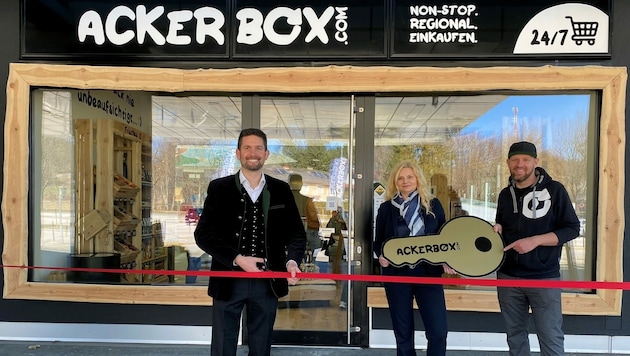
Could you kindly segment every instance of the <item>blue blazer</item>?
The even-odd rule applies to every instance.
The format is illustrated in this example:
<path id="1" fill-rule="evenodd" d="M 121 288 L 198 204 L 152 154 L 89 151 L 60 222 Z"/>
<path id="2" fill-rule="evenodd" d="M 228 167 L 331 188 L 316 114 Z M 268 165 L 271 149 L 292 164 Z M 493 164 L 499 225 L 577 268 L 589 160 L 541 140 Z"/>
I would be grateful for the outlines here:
<path id="1" fill-rule="evenodd" d="M 385 241 L 394 237 L 401 237 L 396 235 L 396 230 L 400 213 L 398 208 L 394 207 L 390 200 L 381 203 L 377 213 L 375 239 L 373 247 L 376 256 L 382 256 L 382 247 Z M 420 205 L 421 209 L 420 213 L 424 222 L 426 235 L 436 234 L 446 222 L 444 210 L 440 202 L 437 198 L 433 198 L 430 202 L 431 210 L 433 214 L 427 214 L 426 209 Z M 415 268 L 390 266 L 382 269 L 382 273 L 386 275 L 436 276 L 440 276 L 443 272 L 442 265 L 433 265 L 424 261 L 418 264 Z"/>

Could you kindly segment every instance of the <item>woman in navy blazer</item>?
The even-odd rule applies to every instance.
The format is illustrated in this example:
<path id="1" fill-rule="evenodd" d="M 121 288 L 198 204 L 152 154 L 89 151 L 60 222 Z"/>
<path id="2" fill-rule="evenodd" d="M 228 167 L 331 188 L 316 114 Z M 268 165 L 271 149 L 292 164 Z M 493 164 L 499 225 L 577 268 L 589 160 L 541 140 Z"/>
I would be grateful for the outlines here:
<path id="1" fill-rule="evenodd" d="M 425 178 L 420 168 L 414 162 L 404 161 L 394 166 L 388 182 L 385 200 L 379 207 L 376 222 L 376 232 L 374 250 L 379 260 L 383 275 L 394 276 L 439 277 L 443 272 L 451 274 L 457 273 L 446 265 L 433 265 L 424 261 L 414 266 L 394 267 L 382 254 L 383 242 L 393 237 L 416 236 L 436 234 L 445 223 L 445 213 L 439 200 L 431 195 Z M 398 356 L 416 355 L 414 343 L 414 297 L 425 327 L 425 334 L 427 338 L 427 355 L 446 355 L 447 321 L 443 285 L 426 284 L 384 283 L 387 298 L 395 336 Z"/>

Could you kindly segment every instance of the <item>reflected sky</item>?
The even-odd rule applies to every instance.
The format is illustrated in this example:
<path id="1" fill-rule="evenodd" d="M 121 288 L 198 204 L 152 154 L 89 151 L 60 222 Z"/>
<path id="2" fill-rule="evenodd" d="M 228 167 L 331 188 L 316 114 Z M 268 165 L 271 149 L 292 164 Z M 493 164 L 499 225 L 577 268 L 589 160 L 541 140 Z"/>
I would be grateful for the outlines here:
<path id="1" fill-rule="evenodd" d="M 497 120 L 510 119 L 512 121 L 515 115 L 514 108 L 518 109 L 517 114 L 519 127 L 526 126 L 529 121 L 539 121 L 542 119 L 548 120 L 553 123 L 557 123 L 568 120 L 574 120 L 578 118 L 585 121 L 589 112 L 590 95 L 584 94 L 577 95 L 538 95 L 510 96 L 487 112 L 469 125 L 460 132 L 464 134 L 478 133 L 481 137 L 494 136 L 501 134 L 502 126 L 497 124 Z"/>

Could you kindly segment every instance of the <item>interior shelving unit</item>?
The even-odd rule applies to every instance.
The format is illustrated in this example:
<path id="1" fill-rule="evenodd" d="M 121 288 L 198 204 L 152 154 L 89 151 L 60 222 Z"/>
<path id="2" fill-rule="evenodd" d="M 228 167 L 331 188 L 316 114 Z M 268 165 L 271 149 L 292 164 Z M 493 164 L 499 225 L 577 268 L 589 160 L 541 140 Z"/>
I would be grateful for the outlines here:
<path id="1" fill-rule="evenodd" d="M 168 269 L 168 251 L 166 247 L 164 247 L 161 224 L 160 222 L 154 222 L 151 226 L 151 231 L 148 235 L 143 235 L 142 262 L 142 268 L 145 270 L 164 270 Z M 168 282 L 168 275 L 164 274 L 143 274 L 143 283 L 159 283 Z"/>
<path id="2" fill-rule="evenodd" d="M 85 254 L 109 253 L 114 252 L 120 255 L 120 268 L 126 270 L 121 275 L 121 283 L 155 283 L 163 280 L 162 275 L 144 275 L 132 271 L 141 269 L 167 269 L 166 257 L 162 258 L 160 250 L 165 257 L 167 252 L 160 244 L 163 240 L 160 229 L 155 229 L 162 224 L 151 220 L 151 138 L 136 128 L 124 124 L 118 121 L 106 119 L 98 120 L 80 119 L 75 121 L 75 128 L 77 140 L 76 164 L 77 172 L 77 236 L 75 242 L 76 253 Z"/>

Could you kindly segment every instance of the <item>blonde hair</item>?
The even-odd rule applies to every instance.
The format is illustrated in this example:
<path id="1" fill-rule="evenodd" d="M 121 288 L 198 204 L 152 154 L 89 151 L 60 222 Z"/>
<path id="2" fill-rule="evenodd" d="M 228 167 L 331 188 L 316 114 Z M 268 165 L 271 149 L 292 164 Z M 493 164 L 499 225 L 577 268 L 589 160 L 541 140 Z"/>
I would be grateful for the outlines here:
<path id="1" fill-rule="evenodd" d="M 421 204 L 425 209 L 428 214 L 433 214 L 430 205 L 430 200 L 434 198 L 430 191 L 427 181 L 420 167 L 414 162 L 406 160 L 398 163 L 393 168 L 387 183 L 385 198 L 386 200 L 390 200 L 399 193 L 397 185 L 397 179 L 402 169 L 407 168 L 411 169 L 417 181 L 417 189 Z"/>

